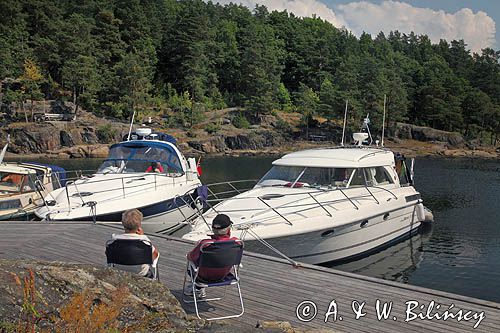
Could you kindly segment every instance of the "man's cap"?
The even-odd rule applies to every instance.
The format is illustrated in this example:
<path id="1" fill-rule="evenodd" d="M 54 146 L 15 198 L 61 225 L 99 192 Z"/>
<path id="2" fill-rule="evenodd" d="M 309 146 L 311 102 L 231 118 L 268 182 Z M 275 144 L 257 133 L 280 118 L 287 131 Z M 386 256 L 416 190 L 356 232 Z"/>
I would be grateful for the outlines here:
<path id="1" fill-rule="evenodd" d="M 232 222 L 228 216 L 224 214 L 218 214 L 214 219 L 212 222 L 212 228 L 217 229 L 223 229 L 229 227 L 232 223 Z"/>

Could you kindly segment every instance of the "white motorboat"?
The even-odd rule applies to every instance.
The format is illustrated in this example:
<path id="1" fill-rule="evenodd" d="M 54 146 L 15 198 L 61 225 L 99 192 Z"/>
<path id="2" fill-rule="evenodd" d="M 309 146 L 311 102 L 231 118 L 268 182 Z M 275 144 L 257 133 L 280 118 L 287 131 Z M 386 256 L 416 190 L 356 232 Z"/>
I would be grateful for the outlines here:
<path id="1" fill-rule="evenodd" d="M 65 170 L 56 166 L 34 163 L 2 162 L 8 146 L 8 142 L 0 155 L 0 220 L 27 219 L 31 218 L 35 209 L 43 205 L 43 199 L 45 195 L 51 191 L 65 185 Z"/>
<path id="2" fill-rule="evenodd" d="M 232 234 L 244 240 L 251 250 L 272 254 L 279 253 L 295 261 L 315 264 L 341 260 L 352 260 L 404 239 L 414 232 L 427 217 L 420 194 L 413 186 L 413 162 L 410 168 L 402 156 L 383 148 L 361 146 L 368 137 L 368 133 L 354 133 L 357 146 L 303 150 L 286 155 L 272 163 L 272 167 L 262 179 L 252 189 L 225 200 L 215 205 L 195 221 L 190 232 L 182 237 L 193 241 L 205 238 L 210 232 L 211 221 L 219 212 L 228 215 L 234 223 Z"/>
<path id="3" fill-rule="evenodd" d="M 186 159 L 178 149 L 174 137 L 160 133 L 153 133 L 150 129 L 142 128 L 124 138 L 123 142 L 111 146 L 109 155 L 95 174 L 67 183 L 64 187 L 52 192 L 46 197 L 45 206 L 37 209 L 35 213 L 39 218 L 47 220 L 68 220 L 121 221 L 121 215 L 126 209 L 138 208 L 144 215 L 143 229 L 147 232 L 156 233 L 170 233 L 182 227 L 184 222 L 195 217 L 200 211 L 196 201 L 197 189 L 201 184 L 198 175 L 195 158 Z"/>

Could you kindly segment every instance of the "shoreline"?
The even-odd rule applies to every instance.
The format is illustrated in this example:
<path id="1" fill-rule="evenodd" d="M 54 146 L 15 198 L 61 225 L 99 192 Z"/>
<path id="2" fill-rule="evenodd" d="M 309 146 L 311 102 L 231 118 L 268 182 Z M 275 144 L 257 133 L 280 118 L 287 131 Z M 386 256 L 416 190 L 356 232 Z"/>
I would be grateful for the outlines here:
<path id="1" fill-rule="evenodd" d="M 464 148 L 456 148 L 448 147 L 445 143 L 439 142 L 435 143 L 412 140 L 398 140 L 398 142 L 388 140 L 384 148 L 401 153 L 409 157 L 435 157 L 458 158 L 473 158 L 496 159 L 500 158 L 500 148 L 482 146 L 475 149 Z M 272 156 L 283 155 L 295 151 L 306 149 L 337 147 L 339 143 L 329 142 L 298 141 L 284 146 L 273 146 L 258 150 L 254 149 L 244 149 L 240 150 L 226 149 L 220 152 L 212 152 L 208 153 L 191 148 L 186 149 L 180 148 L 184 155 L 189 156 L 219 157 L 226 156 L 230 157 L 249 156 Z M 82 154 L 75 156 L 66 153 L 66 150 L 50 151 L 44 153 L 18 154 L 7 152 L 5 156 L 7 160 L 46 159 L 57 160 L 74 159 L 97 158 L 106 158 L 107 154 L 107 148 L 111 145 L 105 144 L 94 144 L 75 147 L 82 151 L 99 150 L 101 154 L 86 156 Z"/>

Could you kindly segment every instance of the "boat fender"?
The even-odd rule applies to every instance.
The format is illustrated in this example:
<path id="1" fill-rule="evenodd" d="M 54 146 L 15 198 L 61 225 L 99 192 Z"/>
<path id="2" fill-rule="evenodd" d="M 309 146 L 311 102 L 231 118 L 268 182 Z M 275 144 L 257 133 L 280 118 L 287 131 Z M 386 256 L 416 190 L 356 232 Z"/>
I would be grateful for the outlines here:
<path id="1" fill-rule="evenodd" d="M 418 203 L 416 206 L 417 220 L 421 222 L 425 221 L 425 212 L 424 205 L 422 203 Z"/>
<path id="2" fill-rule="evenodd" d="M 434 219 L 433 214 L 431 210 L 424 206 L 425 215 L 424 222 L 434 222 Z"/>
<path id="3" fill-rule="evenodd" d="M 194 174 L 197 173 L 196 164 L 196 160 L 193 158 L 189 158 L 188 161 L 189 170 L 188 171 L 186 174 L 187 180 L 190 181 L 194 180 Z"/>

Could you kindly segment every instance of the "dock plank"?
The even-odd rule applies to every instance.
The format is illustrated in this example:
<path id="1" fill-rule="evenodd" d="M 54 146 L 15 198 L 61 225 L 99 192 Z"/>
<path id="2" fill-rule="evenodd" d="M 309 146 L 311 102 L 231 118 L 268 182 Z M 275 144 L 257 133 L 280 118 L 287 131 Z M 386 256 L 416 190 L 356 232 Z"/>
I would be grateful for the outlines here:
<path id="1" fill-rule="evenodd" d="M 284 320 L 301 329 L 330 329 L 346 332 L 371 332 L 375 331 L 394 332 L 470 332 L 475 321 L 460 321 L 416 320 L 405 322 L 406 311 L 405 302 L 412 299 L 426 305 L 433 300 L 445 309 L 452 303 L 455 310 L 460 309 L 485 312 L 485 318 L 475 331 L 482 332 L 500 331 L 500 304 L 467 297 L 339 271 L 332 269 L 308 265 L 296 269 L 284 260 L 247 252 L 244 256 L 241 283 L 246 312 L 242 318 L 232 320 L 235 324 L 245 327 L 253 326 L 259 320 Z M 112 233 L 118 233 L 122 230 L 115 225 L 97 224 L 77 222 L 0 222 L 2 229 L 0 236 L 0 258 L 9 259 L 26 259 L 51 260 L 105 265 L 105 242 L 110 238 Z M 186 262 L 185 255 L 194 245 L 180 239 L 153 235 L 151 239 L 160 252 L 159 266 L 162 282 L 168 286 L 177 298 L 181 299 L 183 280 Z M 209 311 L 211 315 L 232 313 L 237 302 L 236 293 L 229 292 L 226 301 L 201 305 L 202 313 Z M 313 321 L 305 322 L 296 319 L 296 305 L 305 300 L 314 301 L 318 309 L 318 316 Z M 377 320 L 374 306 L 376 299 L 393 302 L 393 309 L 388 320 Z M 324 322 L 324 316 L 332 299 L 336 301 L 343 320 Z M 354 300 L 367 302 L 365 306 L 366 316 L 356 321 L 350 305 Z M 194 306 L 183 304 L 187 313 L 194 313 Z M 397 317 L 397 321 L 392 320 L 393 315 Z"/>

